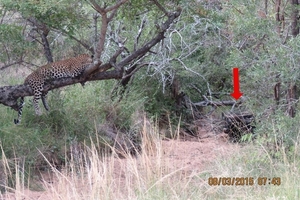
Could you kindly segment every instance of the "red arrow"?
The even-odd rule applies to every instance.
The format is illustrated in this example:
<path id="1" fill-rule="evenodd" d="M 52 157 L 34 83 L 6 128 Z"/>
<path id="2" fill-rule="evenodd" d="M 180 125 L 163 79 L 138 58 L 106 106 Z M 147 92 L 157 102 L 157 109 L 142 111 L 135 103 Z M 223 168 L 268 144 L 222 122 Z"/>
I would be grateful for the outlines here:
<path id="1" fill-rule="evenodd" d="M 231 96 L 237 100 L 244 94 L 240 92 L 239 79 L 239 69 L 237 68 L 233 68 L 233 93 L 231 93 Z"/>

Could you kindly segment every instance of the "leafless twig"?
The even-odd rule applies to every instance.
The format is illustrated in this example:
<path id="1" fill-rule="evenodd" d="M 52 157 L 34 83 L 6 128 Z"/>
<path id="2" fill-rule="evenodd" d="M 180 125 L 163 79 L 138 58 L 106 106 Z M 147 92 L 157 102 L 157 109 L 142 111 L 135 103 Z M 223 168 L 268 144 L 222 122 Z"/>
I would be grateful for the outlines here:
<path id="1" fill-rule="evenodd" d="M 0 70 L 3 70 L 9 67 L 17 64 L 20 64 L 24 61 L 22 59 L 18 60 L 18 61 L 7 64 L 1 67 Z"/>

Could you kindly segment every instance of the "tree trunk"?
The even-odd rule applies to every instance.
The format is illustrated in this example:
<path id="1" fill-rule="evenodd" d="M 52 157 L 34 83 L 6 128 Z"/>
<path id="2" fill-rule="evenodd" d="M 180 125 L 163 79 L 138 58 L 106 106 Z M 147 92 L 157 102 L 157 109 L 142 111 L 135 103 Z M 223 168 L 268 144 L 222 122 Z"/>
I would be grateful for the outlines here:
<path id="1" fill-rule="evenodd" d="M 298 20 L 299 15 L 299 11 L 297 6 L 299 6 L 299 1 L 297 0 L 290 0 L 291 6 L 292 6 L 291 21 L 291 32 L 293 37 L 296 37 L 299 33 L 299 24 L 298 26 L 299 18 Z"/>
<path id="2" fill-rule="evenodd" d="M 287 104 L 287 108 L 286 112 L 288 116 L 293 117 L 291 118 L 295 117 L 296 111 L 296 107 L 295 103 L 296 99 L 296 85 L 294 84 L 290 84 L 290 86 L 287 92 L 286 98 Z"/>
<path id="3" fill-rule="evenodd" d="M 42 40 L 42 44 L 44 49 L 44 53 L 47 59 L 48 63 L 52 63 L 53 62 L 53 58 L 50 47 L 47 37 L 50 31 L 50 30 L 46 25 L 46 24 L 40 22 L 34 17 L 30 17 L 29 16 L 28 21 L 32 23 L 32 26 L 35 26 L 37 29 L 37 33 L 40 34 Z"/>
<path id="4" fill-rule="evenodd" d="M 47 59 L 48 63 L 52 63 L 53 62 L 53 58 L 49 44 L 47 36 L 48 36 L 48 32 L 45 33 L 44 31 L 41 35 L 43 47 L 44 49 L 44 53 Z"/>
<path id="5" fill-rule="evenodd" d="M 282 1 L 280 0 L 276 0 L 275 5 L 275 18 L 278 23 L 277 27 L 276 30 L 277 28 L 277 32 L 281 37 L 284 27 L 285 23 L 284 22 L 284 10 L 282 5 Z"/>

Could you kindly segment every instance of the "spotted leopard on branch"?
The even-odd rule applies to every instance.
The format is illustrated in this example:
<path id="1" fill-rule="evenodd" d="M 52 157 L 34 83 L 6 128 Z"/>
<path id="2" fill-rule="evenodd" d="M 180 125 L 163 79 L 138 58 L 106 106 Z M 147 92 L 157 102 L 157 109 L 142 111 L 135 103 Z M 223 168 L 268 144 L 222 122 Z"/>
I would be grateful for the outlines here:
<path id="1" fill-rule="evenodd" d="M 51 63 L 45 65 L 39 68 L 28 76 L 27 77 L 24 82 L 25 85 L 29 85 L 33 91 L 34 94 L 33 103 L 35 110 L 36 115 L 41 115 L 42 113 L 40 109 L 38 104 L 38 100 L 41 99 L 46 110 L 49 110 L 49 107 L 46 101 L 46 97 L 47 93 L 46 92 L 42 92 L 44 87 L 45 81 L 53 79 L 65 78 L 69 77 L 73 78 L 78 76 L 82 74 L 86 67 L 90 65 L 93 61 L 93 57 L 87 54 L 83 54 L 76 57 L 71 58 Z M 24 102 L 24 98 L 22 96 L 20 103 L 18 113 L 18 119 L 14 119 L 16 125 L 21 121 L 22 110 Z"/>

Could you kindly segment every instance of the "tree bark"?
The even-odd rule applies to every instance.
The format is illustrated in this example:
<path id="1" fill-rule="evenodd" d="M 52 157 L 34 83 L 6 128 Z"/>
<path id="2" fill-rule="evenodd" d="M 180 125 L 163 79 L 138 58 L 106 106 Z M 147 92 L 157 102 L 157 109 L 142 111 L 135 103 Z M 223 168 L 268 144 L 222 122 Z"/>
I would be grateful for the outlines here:
<path id="1" fill-rule="evenodd" d="M 284 10 L 282 5 L 282 1 L 280 0 L 276 0 L 275 5 L 275 18 L 278 23 L 277 28 L 277 32 L 281 37 L 282 33 L 282 32 L 284 28 L 285 23 L 284 18 Z"/>
<path id="2" fill-rule="evenodd" d="M 29 20 L 27 21 L 31 22 L 34 26 L 36 26 L 38 30 L 37 31 L 41 36 L 43 48 L 44 48 L 44 53 L 47 59 L 48 63 L 52 63 L 53 62 L 53 58 L 49 43 L 47 37 L 50 31 L 50 29 L 43 23 L 39 22 L 36 18 L 32 17 L 31 17 L 27 19 Z M 41 33 L 39 31 L 40 29 Z"/>
<path id="3" fill-rule="evenodd" d="M 47 59 L 48 63 L 52 63 L 53 62 L 53 58 L 52 54 L 48 40 L 47 35 L 48 37 L 48 32 L 43 32 L 41 35 L 43 47 L 44 49 L 44 53 Z"/>
<path id="4" fill-rule="evenodd" d="M 296 114 L 296 98 L 297 88 L 295 84 L 291 84 L 291 82 L 288 91 L 287 89 L 286 99 L 287 103 L 287 107 L 286 112 L 289 117 L 294 118 Z"/>
<path id="5" fill-rule="evenodd" d="M 292 7 L 291 20 L 292 21 L 291 24 L 291 32 L 293 37 L 296 37 L 299 33 L 299 24 L 298 26 L 299 21 L 298 16 L 299 18 L 299 11 L 297 6 L 299 6 L 299 1 L 297 0 L 290 0 L 290 2 Z"/>
<path id="6" fill-rule="evenodd" d="M 128 1 L 129 0 L 122 0 L 118 1 L 115 5 L 112 6 L 107 8 L 104 6 L 105 7 L 101 7 L 94 1 L 96 0 L 90 0 L 90 4 L 91 3 L 93 8 L 101 15 L 101 26 L 99 38 L 98 42 L 94 51 L 95 53 L 94 57 L 95 61 L 95 63 L 97 64 L 88 66 L 84 72 L 83 75 L 85 77 L 97 70 L 99 64 L 101 59 L 102 54 L 104 47 L 108 25 L 109 23 L 115 15 L 119 7 Z M 108 17 L 108 13 L 112 13 L 109 15 Z"/>

